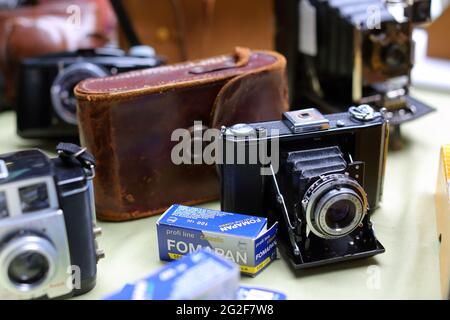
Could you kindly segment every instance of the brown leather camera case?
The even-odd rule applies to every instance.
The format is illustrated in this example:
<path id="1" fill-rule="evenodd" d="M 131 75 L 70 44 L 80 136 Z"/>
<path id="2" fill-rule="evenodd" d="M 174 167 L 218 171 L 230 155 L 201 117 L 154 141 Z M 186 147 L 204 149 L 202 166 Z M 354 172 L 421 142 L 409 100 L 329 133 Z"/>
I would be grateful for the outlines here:
<path id="1" fill-rule="evenodd" d="M 235 54 L 122 74 L 117 76 L 100 79 L 92 79 L 81 82 L 75 90 L 78 101 L 78 112 L 81 141 L 97 158 L 97 169 L 95 183 L 97 214 L 100 219 L 114 221 L 130 220 L 160 213 L 174 203 L 191 205 L 218 199 L 219 193 L 215 167 L 206 165 L 175 165 L 171 160 L 172 149 L 178 142 L 170 141 L 173 131 L 180 128 L 192 129 L 195 121 L 202 121 L 203 126 L 217 128 L 224 125 L 280 119 L 282 113 L 288 110 L 288 92 L 285 71 L 286 62 L 284 57 L 278 53 L 237 48 Z"/>

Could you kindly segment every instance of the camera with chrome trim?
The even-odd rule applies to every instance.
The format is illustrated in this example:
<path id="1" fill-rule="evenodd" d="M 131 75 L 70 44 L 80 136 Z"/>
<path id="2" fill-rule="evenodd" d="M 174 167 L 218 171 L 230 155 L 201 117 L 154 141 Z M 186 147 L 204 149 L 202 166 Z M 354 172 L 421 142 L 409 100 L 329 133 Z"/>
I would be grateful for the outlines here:
<path id="1" fill-rule="evenodd" d="M 20 94 L 17 98 L 16 104 L 17 116 L 17 130 L 19 135 L 24 138 L 78 138 L 76 107 L 76 99 L 74 95 L 74 88 L 79 82 L 88 78 L 104 77 L 130 71 L 155 67 L 163 64 L 163 60 L 155 54 L 153 48 L 145 46 L 135 46 L 127 53 L 119 49 L 114 48 L 82 49 L 75 52 L 71 52 L 52 54 L 26 59 L 22 62 L 19 73 L 18 86 Z"/>
<path id="2" fill-rule="evenodd" d="M 277 2 L 278 29 L 277 48 L 288 57 L 292 103 L 297 106 L 312 104 L 327 112 L 343 112 L 351 104 L 369 104 L 378 109 L 387 108 L 386 116 L 392 125 L 397 125 L 420 117 L 432 111 L 431 107 L 409 96 L 411 81 L 411 72 L 414 62 L 414 42 L 412 36 L 413 27 L 418 24 L 430 21 L 431 13 L 431 0 L 289 0 Z"/>
<path id="3" fill-rule="evenodd" d="M 57 146 L 59 157 L 51 159 L 39 150 L 26 150 L 0 155 L 0 299 L 12 299 L 17 300 L 66 298 L 83 294 L 95 288 L 98 259 L 103 258 L 103 252 L 98 249 L 96 238 L 102 231 L 96 226 L 93 188 L 92 181 L 94 174 L 95 159 L 88 152 L 75 145 L 63 143 Z"/>
<path id="4" fill-rule="evenodd" d="M 351 108 L 347 113 L 323 115 L 316 109 L 308 109 L 284 113 L 282 121 L 242 124 L 222 128 L 221 161 L 218 167 L 221 184 L 221 206 L 223 211 L 249 214 L 268 217 L 270 222 L 279 221 L 279 246 L 290 260 L 295 268 L 302 269 L 348 260 L 372 256 L 384 252 L 384 248 L 375 236 L 369 212 L 377 208 L 381 200 L 389 131 L 389 127 L 383 113 L 377 112 L 367 104 Z"/>

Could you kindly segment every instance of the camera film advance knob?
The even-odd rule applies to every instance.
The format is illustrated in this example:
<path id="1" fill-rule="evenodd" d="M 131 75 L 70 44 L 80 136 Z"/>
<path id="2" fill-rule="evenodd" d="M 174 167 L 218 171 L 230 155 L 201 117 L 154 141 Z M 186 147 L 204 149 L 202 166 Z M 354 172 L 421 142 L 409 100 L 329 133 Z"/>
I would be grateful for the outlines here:
<path id="1" fill-rule="evenodd" d="M 256 134 L 254 128 L 247 124 L 237 124 L 230 127 L 226 129 L 225 135 L 229 136 L 242 137 L 252 136 Z"/>
<path id="2" fill-rule="evenodd" d="M 357 120 L 364 121 L 371 121 L 380 117 L 382 117 L 382 113 L 380 112 L 376 112 L 370 105 L 365 104 L 355 107 L 351 107 L 349 108 L 349 112 L 353 118 Z"/>

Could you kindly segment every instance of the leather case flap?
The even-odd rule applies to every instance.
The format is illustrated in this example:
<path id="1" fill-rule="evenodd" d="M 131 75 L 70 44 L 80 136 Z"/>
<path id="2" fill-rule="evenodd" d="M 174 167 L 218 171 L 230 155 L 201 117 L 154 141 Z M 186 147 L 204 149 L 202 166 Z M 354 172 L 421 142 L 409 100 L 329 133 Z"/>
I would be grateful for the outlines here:
<path id="1" fill-rule="evenodd" d="M 248 49 L 237 47 L 233 55 L 225 55 L 212 58 L 177 64 L 139 71 L 130 72 L 112 77 L 85 80 L 78 85 L 75 91 L 78 99 L 85 99 L 90 101 L 114 99 L 125 99 L 155 93 L 161 93 L 167 90 L 171 90 L 176 88 L 187 87 L 221 81 L 242 75 L 251 72 L 276 69 L 284 70 L 286 63 L 285 58 L 278 53 L 265 51 L 255 51 L 253 52 Z"/>

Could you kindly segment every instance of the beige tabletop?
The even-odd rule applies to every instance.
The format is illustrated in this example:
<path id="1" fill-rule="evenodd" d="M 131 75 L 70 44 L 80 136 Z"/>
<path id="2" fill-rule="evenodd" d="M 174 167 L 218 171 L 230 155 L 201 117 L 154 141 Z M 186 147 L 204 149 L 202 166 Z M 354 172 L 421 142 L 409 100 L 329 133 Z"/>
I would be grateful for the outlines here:
<path id="1" fill-rule="evenodd" d="M 289 299 L 439 299 L 440 295 L 438 243 L 436 233 L 434 195 L 438 168 L 440 144 L 450 143 L 450 94 L 413 90 L 413 95 L 435 107 L 438 111 L 419 120 L 402 126 L 404 136 L 408 142 L 405 148 L 399 152 L 391 152 L 388 159 L 382 207 L 372 217 L 378 238 L 386 248 L 386 253 L 372 258 L 337 264 L 305 271 L 293 271 L 285 260 L 281 259 L 276 261 L 255 278 L 242 277 L 242 283 L 253 286 L 275 289 L 285 293 Z M 106 252 L 106 258 L 100 261 L 98 269 L 98 282 L 95 290 L 80 298 L 87 299 L 99 299 L 125 285 L 148 275 L 163 265 L 159 260 L 154 217 L 126 223 L 99 223 L 103 229 L 103 235 L 99 241 L 100 245 Z M 55 145 L 38 141 L 25 141 L 15 135 L 15 117 L 12 112 L 0 113 L 0 153 L 31 147 L 37 147 L 51 150 Z M 210 203 L 203 206 L 214 209 L 219 209 L 219 203 Z"/>

